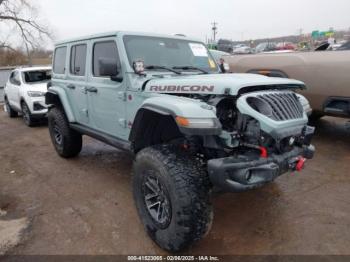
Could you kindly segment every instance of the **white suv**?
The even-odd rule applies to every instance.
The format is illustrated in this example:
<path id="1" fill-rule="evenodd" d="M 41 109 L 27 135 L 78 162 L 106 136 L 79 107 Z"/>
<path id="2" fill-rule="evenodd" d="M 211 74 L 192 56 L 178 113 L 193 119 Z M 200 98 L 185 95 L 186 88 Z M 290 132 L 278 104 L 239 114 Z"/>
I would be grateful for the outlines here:
<path id="1" fill-rule="evenodd" d="M 22 114 L 25 124 L 32 127 L 36 121 L 46 117 L 47 115 L 47 109 L 45 103 L 45 95 L 47 91 L 47 84 L 51 78 L 51 67 L 29 67 L 27 68 L 20 68 L 16 69 L 12 72 L 6 85 L 4 91 L 5 108 L 10 118 L 16 117 L 20 113 Z"/>

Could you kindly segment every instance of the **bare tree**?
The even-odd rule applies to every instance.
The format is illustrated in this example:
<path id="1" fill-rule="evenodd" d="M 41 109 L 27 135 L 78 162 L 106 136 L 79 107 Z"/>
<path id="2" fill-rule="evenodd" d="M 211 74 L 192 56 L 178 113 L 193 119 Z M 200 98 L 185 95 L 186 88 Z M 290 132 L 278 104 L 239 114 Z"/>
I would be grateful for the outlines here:
<path id="1" fill-rule="evenodd" d="M 46 26 L 42 25 L 37 22 L 37 11 L 33 5 L 31 4 L 29 0 L 0 0 L 0 49 L 7 49 L 15 51 L 14 43 L 20 39 L 21 39 L 22 43 L 26 50 L 29 60 L 30 58 L 30 51 L 39 47 L 40 45 L 45 39 L 50 38 L 50 34 L 48 29 Z M 7 36 L 4 32 L 8 32 Z"/>

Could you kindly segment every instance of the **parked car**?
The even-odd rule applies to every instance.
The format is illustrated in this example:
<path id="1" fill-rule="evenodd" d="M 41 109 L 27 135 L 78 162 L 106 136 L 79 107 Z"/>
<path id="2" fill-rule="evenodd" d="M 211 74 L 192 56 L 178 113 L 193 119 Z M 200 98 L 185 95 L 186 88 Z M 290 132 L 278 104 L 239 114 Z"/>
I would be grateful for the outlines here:
<path id="1" fill-rule="evenodd" d="M 203 237 L 210 229 L 213 217 L 213 209 L 209 199 L 212 186 L 227 192 L 241 192 L 263 186 L 288 171 L 302 169 L 306 158 L 313 158 L 314 147 L 310 144 L 314 129 L 307 125 L 308 119 L 303 107 L 294 91 L 299 88 L 304 88 L 304 83 L 296 80 L 271 78 L 252 74 L 225 75 L 221 73 L 204 43 L 190 38 L 126 32 L 115 32 L 59 42 L 56 46 L 54 53 L 52 85 L 46 95 L 46 102 L 49 107 L 48 119 L 49 131 L 54 148 L 61 157 L 70 158 L 78 155 L 82 147 L 82 135 L 88 135 L 118 148 L 130 151 L 136 155 L 133 168 L 133 192 L 139 216 L 149 236 L 161 247 L 169 251 L 176 251 L 186 248 Z"/>
<path id="2" fill-rule="evenodd" d="M 339 51 L 350 50 L 350 41 L 343 43 L 343 44 L 335 50 Z"/>
<path id="3" fill-rule="evenodd" d="M 23 68 L 18 68 L 11 72 L 10 76 L 4 90 L 4 94 L 5 108 L 10 118 L 17 117 L 18 113 L 22 114 L 25 124 L 32 127 L 38 120 L 45 118 L 47 114 L 47 110 L 45 102 L 45 96 L 47 89 L 47 84 L 51 78 L 51 67 L 25 67 Z"/>
<path id="4" fill-rule="evenodd" d="M 234 46 L 232 41 L 230 40 L 220 39 L 218 41 L 217 48 L 220 52 L 221 51 L 229 53 L 232 53 L 234 49 Z"/>
<path id="5" fill-rule="evenodd" d="M 276 43 L 270 42 L 266 42 L 258 44 L 256 48 L 255 47 L 255 52 L 258 53 L 274 51 L 278 50 Z"/>
<path id="6" fill-rule="evenodd" d="M 252 49 L 249 46 L 242 44 L 241 45 L 235 46 L 232 53 L 237 54 L 248 54 L 252 53 Z"/>
<path id="7" fill-rule="evenodd" d="M 36 122 L 36 121 L 46 117 L 47 111 L 45 103 L 45 96 L 47 89 L 47 84 L 51 78 L 51 67 L 24 67 L 22 68 L 18 68 L 12 71 L 8 80 L 5 86 L 4 93 L 5 108 L 9 117 L 13 118 L 18 116 L 18 112 L 22 114 L 24 122 L 27 126 L 33 126 Z"/>
<path id="8" fill-rule="evenodd" d="M 295 44 L 294 44 L 290 42 L 281 42 L 276 45 L 276 46 L 278 50 L 290 50 L 295 51 L 297 49 Z"/>
<path id="9" fill-rule="evenodd" d="M 350 76 L 349 72 L 350 66 L 350 51 L 336 51 L 298 52 L 278 54 L 261 54 L 249 56 L 230 57 L 226 58 L 226 62 L 229 63 L 231 72 L 242 73 L 254 73 L 266 75 L 272 77 L 278 77 L 298 79 L 306 83 L 307 89 L 300 92 L 309 100 L 313 111 L 312 117 L 316 119 L 326 115 L 344 117 L 350 117 Z"/>

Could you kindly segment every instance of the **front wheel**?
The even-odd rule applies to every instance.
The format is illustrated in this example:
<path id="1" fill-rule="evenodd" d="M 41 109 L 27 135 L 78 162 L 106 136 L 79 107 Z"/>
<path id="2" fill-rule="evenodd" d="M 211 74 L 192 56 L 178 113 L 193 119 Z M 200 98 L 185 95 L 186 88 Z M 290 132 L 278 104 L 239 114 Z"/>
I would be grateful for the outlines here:
<path id="1" fill-rule="evenodd" d="M 30 127 L 33 127 L 34 125 L 35 124 L 29 108 L 25 102 L 22 102 L 21 106 L 22 108 L 22 116 L 25 124 Z"/>
<path id="2" fill-rule="evenodd" d="M 51 139 L 56 151 L 61 157 L 66 158 L 71 158 L 77 156 L 80 152 L 82 148 L 82 135 L 74 130 L 70 128 L 69 123 L 62 109 L 56 108 L 51 108 L 48 114 L 48 123 L 49 131 Z"/>
<path id="3" fill-rule="evenodd" d="M 210 189 L 211 187 L 208 176 L 204 169 L 196 159 L 185 152 L 181 152 L 175 146 L 162 145 L 143 149 L 136 157 L 133 170 L 133 191 L 137 209 L 140 217 L 149 236 L 162 248 L 171 252 L 175 252 L 188 247 L 203 237 L 210 229 L 213 217 L 213 212 L 210 200 Z"/>

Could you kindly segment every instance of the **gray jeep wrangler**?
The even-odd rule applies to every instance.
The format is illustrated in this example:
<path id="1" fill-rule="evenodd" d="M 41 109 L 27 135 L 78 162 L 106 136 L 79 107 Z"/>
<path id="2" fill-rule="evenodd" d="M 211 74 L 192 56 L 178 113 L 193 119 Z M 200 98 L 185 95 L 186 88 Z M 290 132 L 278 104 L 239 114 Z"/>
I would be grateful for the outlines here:
<path id="1" fill-rule="evenodd" d="M 307 113 L 310 109 L 307 100 L 293 91 L 305 88 L 302 82 L 289 79 L 272 78 L 251 74 L 223 74 L 203 43 L 186 37 L 166 36 L 125 32 L 115 32 L 61 42 L 56 45 L 53 63 L 53 77 L 46 95 L 46 103 L 49 107 L 49 130 L 54 147 L 59 155 L 65 158 L 77 157 L 82 148 L 82 135 L 87 135 L 121 149 L 133 152 L 136 156 L 133 167 L 133 191 L 138 213 L 149 236 L 161 247 L 169 251 L 177 251 L 185 248 L 202 238 L 210 229 L 213 218 L 213 211 L 209 194 L 216 188 L 225 192 L 238 192 L 254 189 L 273 181 L 279 176 L 289 171 L 301 171 L 306 160 L 313 157 L 314 149 L 310 142 L 315 129 L 309 127 Z"/>

